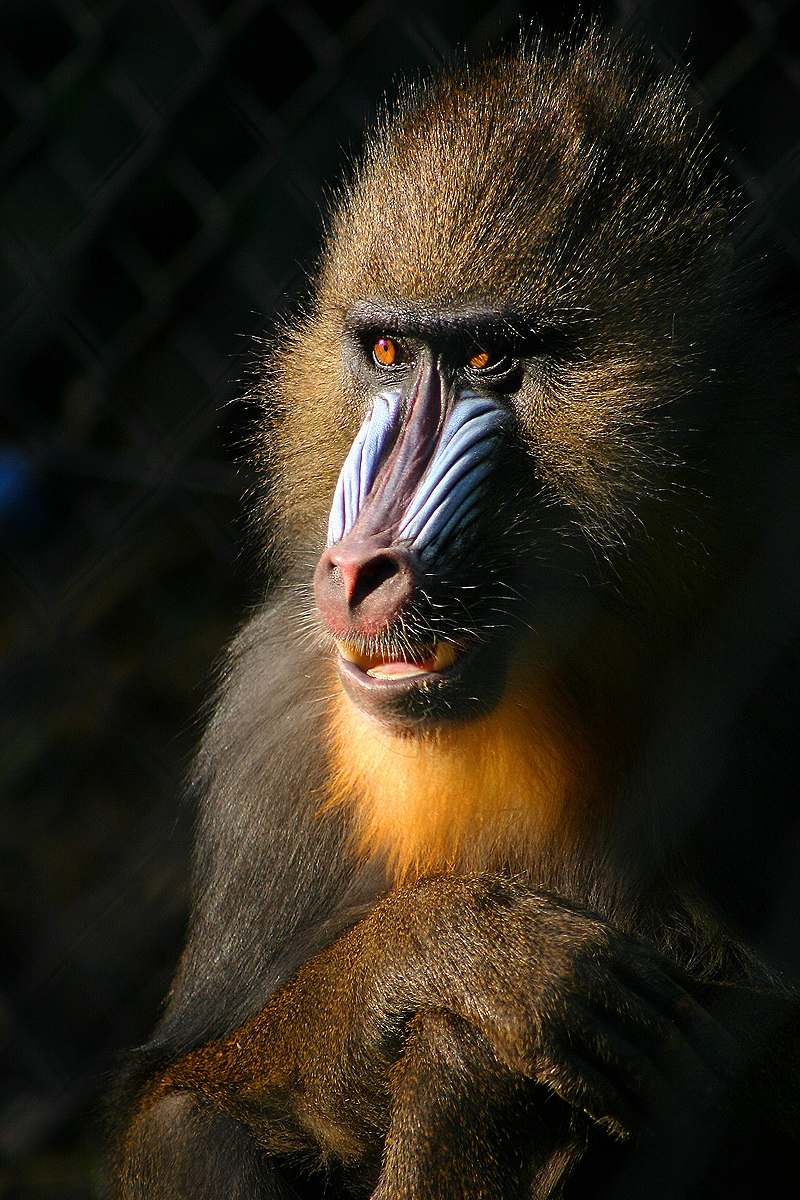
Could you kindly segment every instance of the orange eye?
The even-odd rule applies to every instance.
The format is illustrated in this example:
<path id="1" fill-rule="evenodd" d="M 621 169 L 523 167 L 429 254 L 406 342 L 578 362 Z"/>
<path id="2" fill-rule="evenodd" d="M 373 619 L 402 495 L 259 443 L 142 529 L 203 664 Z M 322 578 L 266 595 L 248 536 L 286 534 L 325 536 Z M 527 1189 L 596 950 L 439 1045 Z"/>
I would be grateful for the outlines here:
<path id="1" fill-rule="evenodd" d="M 373 357 L 378 364 L 384 366 L 390 366 L 394 365 L 398 357 L 398 348 L 395 342 L 391 339 L 387 337 L 380 337 L 374 344 L 372 349 Z"/>
<path id="2" fill-rule="evenodd" d="M 483 350 L 479 350 L 472 355 L 468 360 L 469 367 L 478 370 L 485 368 L 490 363 L 491 359 L 490 353 Z"/>

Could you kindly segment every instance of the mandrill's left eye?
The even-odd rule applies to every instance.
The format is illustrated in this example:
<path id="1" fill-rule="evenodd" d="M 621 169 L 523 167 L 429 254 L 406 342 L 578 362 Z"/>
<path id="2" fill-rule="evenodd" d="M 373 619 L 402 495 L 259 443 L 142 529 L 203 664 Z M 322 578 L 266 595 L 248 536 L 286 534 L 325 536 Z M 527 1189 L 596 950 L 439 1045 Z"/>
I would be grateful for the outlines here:
<path id="1" fill-rule="evenodd" d="M 492 356 L 489 351 L 476 349 L 467 360 L 467 365 L 471 368 L 477 370 L 482 370 L 492 364 L 493 360 Z"/>
<path id="2" fill-rule="evenodd" d="M 514 360 L 505 353 L 490 349 L 485 349 L 474 346 L 467 356 L 466 366 L 471 370 L 494 375 L 505 375 L 511 368 Z"/>
<path id="3" fill-rule="evenodd" d="M 475 344 L 467 350 L 464 366 L 466 371 L 473 374 L 475 384 L 483 388 L 488 387 L 497 390 L 513 390 L 517 380 L 520 366 L 519 360 L 502 350 L 484 348 Z"/>

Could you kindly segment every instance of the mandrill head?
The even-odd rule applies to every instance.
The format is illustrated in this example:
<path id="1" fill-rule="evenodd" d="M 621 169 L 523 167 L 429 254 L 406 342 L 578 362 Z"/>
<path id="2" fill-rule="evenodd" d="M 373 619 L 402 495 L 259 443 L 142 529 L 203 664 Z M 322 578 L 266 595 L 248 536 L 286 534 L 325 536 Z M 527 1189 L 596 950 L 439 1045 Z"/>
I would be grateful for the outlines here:
<path id="1" fill-rule="evenodd" d="M 487 716 L 510 690 L 547 678 L 559 690 L 636 706 L 650 676 L 705 617 L 742 554 L 750 526 L 728 479 L 732 460 L 755 462 L 760 437 L 741 397 L 766 368 L 758 331 L 733 294 L 723 247 L 724 197 L 681 83 L 664 79 L 635 55 L 594 36 L 569 50 L 535 47 L 448 75 L 420 93 L 412 90 L 373 133 L 354 182 L 337 210 L 310 312 L 289 337 L 274 389 L 281 417 L 274 435 L 287 544 L 304 547 L 296 568 L 299 581 L 311 576 L 322 638 L 350 702 L 388 730 L 424 731 Z"/>

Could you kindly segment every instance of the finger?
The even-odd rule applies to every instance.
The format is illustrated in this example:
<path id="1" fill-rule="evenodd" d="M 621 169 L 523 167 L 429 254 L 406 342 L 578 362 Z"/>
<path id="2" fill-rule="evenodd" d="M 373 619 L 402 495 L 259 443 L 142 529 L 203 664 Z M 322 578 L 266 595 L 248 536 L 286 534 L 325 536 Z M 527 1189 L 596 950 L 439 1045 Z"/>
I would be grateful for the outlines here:
<path id="1" fill-rule="evenodd" d="M 721 1080 L 728 1078 L 739 1056 L 737 1041 L 714 1016 L 689 992 L 653 962 L 626 960 L 620 967 L 621 974 L 640 994 L 642 1002 L 638 1010 L 631 1008 L 635 1020 L 640 1014 L 646 1024 L 657 1027 L 657 1021 L 653 1014 L 653 1010 L 662 1014 L 675 1026 L 713 1073 Z M 664 1045 L 677 1051 L 679 1044 L 672 1035 L 668 1035 Z"/>
<path id="2" fill-rule="evenodd" d="M 532 1078 L 545 1085 L 572 1107 L 584 1112 L 594 1121 L 620 1139 L 627 1139 L 639 1130 L 642 1124 L 641 1113 L 610 1077 L 596 1067 L 581 1054 L 573 1050 L 559 1052 L 557 1058 L 541 1058 Z"/>

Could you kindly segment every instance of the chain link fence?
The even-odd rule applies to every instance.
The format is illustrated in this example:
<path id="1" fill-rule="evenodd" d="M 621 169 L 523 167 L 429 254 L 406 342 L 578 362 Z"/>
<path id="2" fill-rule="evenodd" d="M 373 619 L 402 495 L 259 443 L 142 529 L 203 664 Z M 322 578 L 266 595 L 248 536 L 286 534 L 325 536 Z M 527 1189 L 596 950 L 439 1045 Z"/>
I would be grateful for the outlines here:
<path id="1" fill-rule="evenodd" d="M 1 733 L 0 946 L 0 1195 L 18 1200 L 96 1196 L 100 1140 L 95 1110 L 115 1054 L 145 1036 L 156 1017 L 183 936 L 189 818 L 181 803 L 181 785 L 213 659 L 264 585 L 242 519 L 250 478 L 242 449 L 251 415 L 240 396 L 255 337 L 302 293 L 319 244 L 320 212 L 386 90 L 401 76 L 430 69 L 461 45 L 475 53 L 540 21 L 549 29 L 568 28 L 577 12 L 572 4 L 312 0 L 3 0 L 0 22 L 0 544 Z M 590 9 L 604 25 L 636 30 L 657 43 L 666 58 L 690 62 L 731 172 L 750 202 L 748 234 L 771 251 L 774 298 L 796 303 L 800 261 L 800 4 L 790 0 L 672 0 L 646 5 L 610 1 Z"/>

